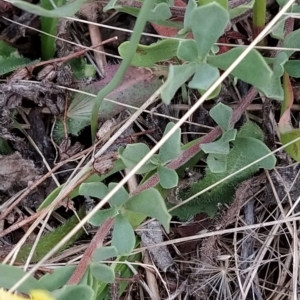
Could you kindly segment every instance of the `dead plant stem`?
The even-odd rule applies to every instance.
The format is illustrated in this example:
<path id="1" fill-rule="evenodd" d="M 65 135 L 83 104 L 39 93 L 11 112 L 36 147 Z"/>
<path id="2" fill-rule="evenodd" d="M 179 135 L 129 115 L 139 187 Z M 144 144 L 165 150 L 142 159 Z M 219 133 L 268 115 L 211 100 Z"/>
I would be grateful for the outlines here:
<path id="1" fill-rule="evenodd" d="M 91 258 L 95 250 L 103 245 L 103 242 L 105 238 L 114 224 L 114 220 L 113 218 L 109 218 L 105 220 L 105 221 L 99 228 L 89 245 L 85 251 L 76 269 L 71 277 L 66 284 L 73 285 L 79 284 L 83 276 L 86 271 L 91 260 Z"/>

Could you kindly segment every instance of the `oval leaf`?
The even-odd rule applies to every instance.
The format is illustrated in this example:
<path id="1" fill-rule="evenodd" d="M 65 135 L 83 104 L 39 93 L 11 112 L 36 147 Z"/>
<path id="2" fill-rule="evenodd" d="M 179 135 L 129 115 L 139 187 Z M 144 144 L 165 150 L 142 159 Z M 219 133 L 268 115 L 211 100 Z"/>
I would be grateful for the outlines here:
<path id="1" fill-rule="evenodd" d="M 287 61 L 284 66 L 286 72 L 292 77 L 296 78 L 300 78 L 300 60 L 289 60 L 291 61 Z"/>
<path id="2" fill-rule="evenodd" d="M 200 89 L 206 91 L 219 77 L 219 70 L 216 68 L 209 65 L 205 63 L 202 63 L 197 66 L 196 72 L 192 79 L 189 83 L 189 87 L 193 89 Z"/>
<path id="3" fill-rule="evenodd" d="M 223 34 L 226 27 L 229 22 L 229 16 L 228 11 L 218 4 L 214 2 L 194 9 L 192 14 L 192 18 L 191 23 L 192 27 L 192 31 L 198 47 L 199 54 L 203 60 L 209 52 L 211 48 L 221 35 Z M 199 24 L 200 20 L 203 25 Z"/>
<path id="4" fill-rule="evenodd" d="M 115 280 L 115 274 L 113 270 L 108 266 L 104 264 L 92 263 L 90 265 L 91 274 L 97 279 L 103 282 L 108 283 L 113 283 Z"/>
<path id="5" fill-rule="evenodd" d="M 148 16 L 149 20 L 154 21 L 158 20 L 158 21 L 162 20 L 166 20 L 171 18 L 172 16 L 172 12 L 171 14 L 170 8 L 168 4 L 164 2 L 160 3 L 157 3 L 153 9 L 151 11 Z"/>
<path id="6" fill-rule="evenodd" d="M 243 137 L 247 138 L 248 137 L 252 137 L 256 139 L 263 140 L 264 136 L 263 132 L 259 126 L 255 123 L 249 121 L 243 125 L 239 131 L 237 135 L 237 137 Z"/>
<path id="7" fill-rule="evenodd" d="M 186 9 L 184 19 L 184 32 L 187 32 L 191 30 L 192 26 L 191 21 L 192 23 L 192 15 L 194 11 L 197 7 L 198 5 L 196 1 L 194 0 L 189 0 Z"/>
<path id="8" fill-rule="evenodd" d="M 273 63 L 273 68 L 274 76 L 280 77 L 283 76 L 284 72 L 284 66 L 287 61 L 288 61 L 288 57 L 286 53 L 282 52 L 276 56 L 276 57 Z"/>
<path id="9" fill-rule="evenodd" d="M 150 150 L 148 146 L 142 143 L 137 143 L 135 144 L 127 145 L 125 149 L 123 149 L 119 148 L 119 155 L 122 160 L 126 166 L 130 169 L 132 169 L 148 154 Z M 147 172 L 155 168 L 154 164 L 149 163 L 150 160 L 135 173 L 137 174 L 142 174 Z"/>
<path id="10" fill-rule="evenodd" d="M 232 115 L 233 112 L 231 107 L 228 106 L 221 103 L 219 103 L 213 107 L 210 111 L 209 114 L 216 123 L 221 127 L 223 131 L 227 131 L 233 126 L 230 126 L 230 123 Z"/>
<path id="11" fill-rule="evenodd" d="M 2 288 L 9 289 L 15 285 L 15 283 L 25 276 L 27 274 L 22 269 L 16 266 L 12 266 L 8 265 L 0 264 L 0 274 L 5 274 L 5 276 L 0 276 L 0 287 Z M 29 295 L 29 291 L 33 289 L 40 289 L 43 287 L 42 286 L 34 277 L 30 276 L 31 277 L 27 278 L 25 282 L 21 284 L 18 288 L 18 291 Z"/>
<path id="12" fill-rule="evenodd" d="M 181 40 L 179 43 L 177 51 L 177 57 L 182 60 L 184 61 L 191 62 L 196 62 L 196 61 L 198 57 L 198 51 L 196 42 L 193 40 Z"/>
<path id="13" fill-rule="evenodd" d="M 249 163 L 261 158 L 266 155 L 272 152 L 270 150 L 262 141 L 251 137 L 246 138 L 242 138 L 238 137 L 234 142 L 235 147 L 236 147 L 242 152 L 244 156 L 248 156 L 248 158 L 250 161 Z M 274 155 L 271 155 L 258 162 L 256 165 L 259 168 L 269 169 L 269 170 L 274 168 L 276 164 L 276 159 Z"/>
<path id="14" fill-rule="evenodd" d="M 270 80 L 273 73 L 268 65 L 261 55 L 257 50 L 252 50 L 240 63 L 232 72 L 232 76 L 233 75 L 242 80 L 253 85 L 259 89 L 264 92 L 266 86 Z M 234 48 L 223 54 L 214 56 L 208 56 L 208 63 L 220 69 L 225 70 L 239 57 L 244 50 L 240 48 Z"/>
<path id="15" fill-rule="evenodd" d="M 94 263 L 98 263 L 102 261 L 106 260 L 109 258 L 115 257 L 118 256 L 118 252 L 116 248 L 113 246 L 106 246 L 108 247 L 103 247 L 97 248 L 94 252 L 92 256 L 92 260 Z"/>
<path id="16" fill-rule="evenodd" d="M 125 217 L 121 215 L 117 215 L 115 219 L 114 227 L 112 237 L 112 246 L 114 246 L 117 250 L 120 255 L 129 255 L 132 251 L 134 249 L 135 243 L 135 237 L 133 229 L 129 222 Z"/>
<path id="17" fill-rule="evenodd" d="M 88 222 L 92 225 L 95 226 L 100 226 L 106 219 L 110 217 L 112 218 L 118 215 L 118 211 L 116 207 L 114 207 L 107 209 L 103 209 L 94 214 L 89 220 Z"/>
<path id="18" fill-rule="evenodd" d="M 54 269 L 52 273 L 47 273 L 43 276 L 40 278 L 39 282 L 43 288 L 51 292 L 55 290 L 60 288 L 65 285 L 74 272 L 76 267 L 74 264 L 74 266 L 70 266 L 66 265 L 68 266 L 59 267 Z"/>
<path id="19" fill-rule="evenodd" d="M 160 182 L 160 185 L 165 189 L 170 189 L 177 186 L 178 184 L 178 176 L 175 170 L 170 169 L 165 167 L 159 167 L 158 170 L 158 174 Z"/>
<path id="20" fill-rule="evenodd" d="M 64 287 L 58 290 L 53 291 L 52 293 L 54 296 L 56 300 L 72 300 L 76 299 L 85 300 L 91 300 L 95 299 L 95 295 L 93 289 L 90 287 L 86 285 L 65 285 Z"/>
<path id="21" fill-rule="evenodd" d="M 161 93 L 162 100 L 167 104 L 171 104 L 170 103 L 178 89 L 195 73 L 196 69 L 196 64 L 194 63 L 188 63 L 190 64 L 181 65 L 173 66 L 175 65 L 170 65 L 169 70 L 168 77 L 162 88 Z"/>
<path id="22" fill-rule="evenodd" d="M 294 30 L 294 31 L 287 35 L 283 42 L 283 47 L 286 48 L 300 48 L 300 29 L 296 30 Z M 296 50 L 282 50 L 289 56 L 291 56 L 295 51 Z"/>
<path id="23" fill-rule="evenodd" d="M 92 182 L 88 183 L 82 183 L 79 188 L 79 195 L 94 197 L 100 199 L 104 198 L 107 194 L 108 193 L 108 189 L 106 185 L 101 182 Z"/>
<path id="24" fill-rule="evenodd" d="M 126 202 L 129 198 L 129 194 L 128 193 L 124 187 L 122 187 L 110 198 L 109 202 L 111 206 L 120 206 Z M 117 184 L 118 183 L 111 183 L 108 186 L 110 192 Z"/>
<path id="25" fill-rule="evenodd" d="M 141 213 L 145 215 L 150 216 L 158 220 L 164 227 L 167 232 L 169 232 L 169 223 L 171 219 L 171 215 L 168 212 L 166 207 L 165 202 L 161 195 L 155 188 L 150 188 L 134 196 L 125 204 L 125 208 L 131 211 Z"/>
<path id="26" fill-rule="evenodd" d="M 206 160 L 208 167 L 212 173 L 222 173 L 226 171 L 227 169 L 227 155 L 209 154 Z"/>

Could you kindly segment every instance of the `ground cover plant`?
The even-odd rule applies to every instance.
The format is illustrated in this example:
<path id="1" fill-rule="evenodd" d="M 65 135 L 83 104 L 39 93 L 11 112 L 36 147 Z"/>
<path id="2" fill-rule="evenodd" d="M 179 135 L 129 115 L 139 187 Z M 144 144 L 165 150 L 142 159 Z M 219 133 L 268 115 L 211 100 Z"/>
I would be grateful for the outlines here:
<path id="1" fill-rule="evenodd" d="M 1 230 L 0 259 L 0 299 L 84 299 L 124 299 L 128 298 L 173 299 L 287 299 L 298 297 L 298 240 L 297 236 L 299 136 L 298 122 L 300 29 L 297 20 L 300 8 L 298 1 L 195 0 L 170 2 L 147 0 L 141 1 L 44 1 L 32 3 L 21 0 L 0 1 L 1 25 L 0 57 L 1 97 L 0 160 Z"/>

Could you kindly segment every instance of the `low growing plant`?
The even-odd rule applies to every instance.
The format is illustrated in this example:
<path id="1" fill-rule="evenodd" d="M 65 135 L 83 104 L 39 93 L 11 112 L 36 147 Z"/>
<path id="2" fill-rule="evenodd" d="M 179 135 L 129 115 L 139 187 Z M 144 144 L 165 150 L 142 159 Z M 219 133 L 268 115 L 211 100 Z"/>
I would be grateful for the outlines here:
<path id="1" fill-rule="evenodd" d="M 219 203 L 229 203 L 232 199 L 236 186 L 262 168 L 271 169 L 277 164 L 274 156 L 263 142 L 263 133 L 255 124 L 248 122 L 237 131 L 234 126 L 232 109 L 222 104 L 217 104 L 210 112 L 210 116 L 218 125 L 219 139 L 200 144 L 199 140 L 193 141 L 188 145 L 181 145 L 181 133 L 178 129 L 161 148 L 136 174 L 142 176 L 142 190 L 131 194 L 123 187 L 108 201 L 108 207 L 100 211 L 89 221 L 91 225 L 101 227 L 108 220 L 112 220 L 112 241 L 110 246 L 100 248 L 94 251 L 88 262 L 87 269 L 76 286 L 67 284 L 74 270 L 71 265 L 56 270 L 53 274 L 43 276 L 39 281 L 30 276 L 17 290 L 36 297 L 33 291 L 42 290 L 50 292 L 55 299 L 67 300 L 75 297 L 85 300 L 108 299 L 108 284 L 114 282 L 117 271 L 123 276 L 130 273 L 128 267 L 120 263 L 133 261 L 137 257 L 130 254 L 139 242 L 134 233 L 134 229 L 148 217 L 156 218 L 163 226 L 165 230 L 169 231 L 171 216 L 168 205 L 172 214 L 183 220 L 203 211 L 212 217 L 217 210 Z M 164 102 L 169 104 L 178 89 L 188 81 L 188 88 L 197 89 L 202 94 L 220 77 L 220 70 L 226 70 L 244 49 L 234 48 L 223 54 L 218 54 L 218 48 L 214 45 L 229 25 L 232 12 L 228 8 L 228 1 L 198 1 L 190 0 L 186 10 L 184 22 L 179 34 L 183 38 L 192 33 L 193 39 L 173 40 L 163 40 L 149 46 L 137 45 L 148 16 L 154 19 L 159 7 L 163 7 L 161 18 L 167 19 L 169 9 L 165 2 L 156 6 L 149 0 L 145 0 L 137 21 L 131 41 L 122 44 L 119 50 L 124 59 L 114 78 L 101 90 L 92 104 L 79 100 L 70 105 L 69 113 L 74 113 L 72 120 L 78 120 L 82 110 L 92 112 L 91 124 L 93 137 L 95 137 L 98 119 L 103 99 L 117 87 L 130 65 L 165 70 L 160 66 L 154 66 L 156 63 L 175 58 L 169 68 L 167 78 L 161 89 L 161 96 Z M 252 50 L 240 65 L 232 72 L 232 76 L 242 80 L 254 86 L 267 96 L 279 100 L 287 99 L 290 106 L 292 99 L 284 96 L 281 79 L 285 72 L 294 75 L 296 71 L 288 62 L 293 50 L 283 51 L 271 59 L 264 58 L 258 51 Z M 150 150 L 146 144 L 136 143 L 119 149 L 117 159 L 112 170 L 106 174 L 100 176 L 91 171 L 90 176 L 67 196 L 73 198 L 80 195 L 102 199 L 115 187 L 116 183 L 103 184 L 103 180 L 125 168 L 132 169 Z M 179 196 L 185 205 L 173 207 L 165 202 L 167 191 L 177 186 L 184 166 L 193 167 L 196 163 L 195 157 L 201 152 L 201 157 L 206 157 L 207 167 L 204 178 L 200 181 L 195 183 L 187 190 L 179 190 Z M 50 11 L 42 7 L 18 0 L 11 0 L 17 6 L 46 17 L 57 18 L 65 14 L 72 15 L 83 2 L 78 0 Z M 9 290 L 25 273 L 20 269 L 12 266 L 0 265 L 0 273 L 6 273 L 5 277 L 0 277 L 0 286 Z M 299 47 L 299 29 L 288 35 L 283 42 L 285 48 Z M 63 186 L 60 186 L 47 197 L 39 209 L 45 208 L 52 203 L 59 194 Z M 192 148 L 194 156 L 176 164 L 177 168 L 172 167 L 172 162 Z M 224 180 L 217 187 L 198 196 L 204 190 L 219 180 Z M 230 175 L 252 163 L 251 167 L 227 179 Z M 145 188 L 146 184 L 154 177 L 158 178 L 157 183 Z M 40 299 L 51 300 L 50 296 L 44 291 Z M 76 135 L 87 124 L 85 123 L 74 130 Z M 169 122 L 164 134 L 170 131 L 174 124 Z M 8 298 L 13 295 L 2 292 L 0 296 Z M 87 105 L 81 110 L 75 107 L 81 104 Z M 219 92 L 218 88 L 210 97 L 215 97 Z M 108 265 L 102 261 L 114 258 Z M 253 163 L 265 155 L 269 155 L 259 162 Z M 236 14 L 241 13 L 245 7 L 240 7 Z M 112 8 L 116 2 L 112 2 L 106 8 Z M 199 19 L 207 25 L 199 26 Z M 288 88 L 288 82 L 285 77 L 284 86 Z"/>

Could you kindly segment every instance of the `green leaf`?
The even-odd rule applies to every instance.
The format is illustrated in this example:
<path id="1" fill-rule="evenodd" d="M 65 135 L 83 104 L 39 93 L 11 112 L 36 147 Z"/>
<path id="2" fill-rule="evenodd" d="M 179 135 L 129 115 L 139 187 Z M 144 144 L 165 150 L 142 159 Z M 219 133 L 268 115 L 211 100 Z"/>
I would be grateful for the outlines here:
<path id="1" fill-rule="evenodd" d="M 228 11 L 218 4 L 214 2 L 194 9 L 191 22 L 192 26 L 192 31 L 198 47 L 199 54 L 203 60 L 209 52 L 211 48 L 221 35 L 223 34 L 226 27 L 229 22 L 229 16 Z M 202 25 L 205 24 L 205 26 Z"/>
<path id="2" fill-rule="evenodd" d="M 198 57 L 198 51 L 196 42 L 193 40 L 181 40 L 179 43 L 177 51 L 177 57 L 182 60 L 185 61 L 192 62 L 196 62 L 196 61 Z"/>
<path id="3" fill-rule="evenodd" d="M 188 63 L 190 64 L 180 65 L 175 66 L 170 64 L 168 77 L 161 91 L 161 96 L 164 103 L 168 105 L 171 101 L 179 88 L 181 86 L 195 73 L 196 69 L 196 64 L 194 63 Z"/>
<path id="4" fill-rule="evenodd" d="M 39 61 L 35 60 L 37 61 L 33 61 L 27 58 L 21 57 L 17 57 L 13 56 L 7 57 L 0 56 L 0 75 L 4 75 L 8 73 L 12 72 L 18 69 L 19 68 L 28 66 L 37 62 Z"/>
<path id="5" fill-rule="evenodd" d="M 112 218 L 118 215 L 118 211 L 116 207 L 114 207 L 107 209 L 103 209 L 94 214 L 89 220 L 88 223 L 94 226 L 101 226 L 107 218 L 111 217 Z"/>
<path id="6" fill-rule="evenodd" d="M 169 232 L 169 224 L 171 217 L 167 210 L 164 200 L 161 195 L 157 190 L 153 188 L 149 188 L 134 196 L 125 203 L 125 208 L 131 211 L 137 212 L 154 218 L 158 220 L 164 227 L 167 232 Z"/>
<path id="7" fill-rule="evenodd" d="M 287 61 L 284 66 L 286 72 L 292 77 L 296 78 L 300 78 L 300 60 L 289 60 L 291 61 Z"/>
<path id="8" fill-rule="evenodd" d="M 112 246 L 114 246 L 117 250 L 120 255 L 127 255 L 131 254 L 132 250 L 134 249 L 135 243 L 135 237 L 133 229 L 131 225 L 127 219 L 123 216 L 119 214 L 119 215 L 116 216 L 114 226 L 112 237 Z"/>
<path id="9" fill-rule="evenodd" d="M 71 60 L 70 59 L 69 63 L 71 67 L 73 74 L 74 78 L 78 80 L 83 79 L 90 78 L 94 78 L 96 73 L 96 71 L 95 67 L 87 63 L 85 58 L 76 58 Z"/>
<path id="10" fill-rule="evenodd" d="M 104 264 L 93 263 L 93 261 L 90 265 L 91 274 L 97 279 L 106 283 L 113 283 L 115 280 L 115 274 L 113 270 L 108 266 Z"/>
<path id="11" fill-rule="evenodd" d="M 141 261 L 141 255 L 139 254 L 135 254 L 137 255 L 132 255 L 128 257 L 118 257 L 116 263 L 113 265 L 115 274 L 119 274 L 118 275 L 119 278 L 123 278 L 126 280 L 120 280 L 118 283 L 118 295 L 121 299 L 121 297 L 130 283 L 129 278 L 133 278 L 132 277 L 134 274 L 133 273 L 126 263 L 123 263 L 124 261 L 131 262 Z M 107 300 L 111 299 L 110 287 L 108 284 L 101 282 L 97 281 L 97 300 Z M 130 268 L 137 269 L 137 267 L 134 263 Z"/>
<path id="12" fill-rule="evenodd" d="M 235 140 L 237 134 L 237 130 L 235 129 L 230 129 L 224 133 L 223 134 L 221 138 L 222 141 L 225 142 L 230 142 Z"/>
<path id="13" fill-rule="evenodd" d="M 262 132 L 256 125 L 248 125 L 247 123 L 241 128 L 242 135 L 249 133 L 248 137 L 242 138 L 237 138 L 238 142 L 234 141 L 234 145 L 227 158 L 227 167 L 225 172 L 221 173 L 212 173 L 209 169 L 207 170 L 204 178 L 199 182 L 191 185 L 187 192 L 186 191 L 180 192 L 179 197 L 182 199 L 187 199 L 228 176 L 248 165 L 263 155 L 270 153 L 270 151 L 263 142 L 252 137 L 251 127 L 254 126 L 253 136 L 261 136 Z M 251 166 L 219 184 L 212 189 L 196 197 L 192 200 L 184 205 L 172 211 L 172 215 L 178 216 L 182 220 L 186 220 L 200 212 L 204 212 L 211 216 L 212 216 L 217 212 L 219 203 L 230 203 L 234 198 L 236 187 L 243 181 L 251 177 L 254 173 L 258 171 L 260 166 L 267 167 L 274 167 L 276 162 L 274 155 L 271 155 L 267 160 L 262 163 Z M 260 134 L 258 134 L 257 130 L 260 130 Z"/>
<path id="14" fill-rule="evenodd" d="M 41 23 L 41 30 L 48 34 L 42 34 L 41 37 L 41 52 L 42 58 L 43 60 L 47 60 L 53 58 L 56 50 L 55 38 L 48 35 L 49 34 L 55 36 L 57 35 L 57 30 L 58 20 L 57 18 L 53 18 L 43 17 L 43 15 L 40 19 Z M 50 10 L 53 8 L 52 2 L 47 0 L 41 0 L 41 6 L 43 9 Z M 61 7 L 68 2 L 65 0 L 53 0 L 53 3 L 55 3 L 57 7 Z"/>
<path id="15" fill-rule="evenodd" d="M 165 163 L 166 163 L 177 157 L 181 152 L 181 130 L 179 127 L 171 136 L 162 146 L 159 151 L 159 155 L 158 155 L 160 162 Z M 166 127 L 164 133 L 163 137 L 164 136 L 175 126 L 175 123 L 171 122 L 169 122 Z"/>
<path id="16" fill-rule="evenodd" d="M 217 88 L 206 98 L 206 100 L 210 100 L 215 98 L 220 94 L 221 88 L 221 84 L 219 84 Z M 198 89 L 199 93 L 203 96 L 206 91 L 207 90 L 204 90 Z"/>
<path id="17" fill-rule="evenodd" d="M 25 1 L 19 0 L 10 0 L 10 3 L 19 8 L 26 11 L 36 15 L 41 16 L 52 18 L 69 17 L 73 16 L 79 9 L 81 6 L 86 0 L 75 0 L 72 2 L 63 6 L 50 10 L 45 9 L 38 5 L 29 3 Z"/>
<path id="18" fill-rule="evenodd" d="M 13 47 L 12 47 L 2 40 L 0 40 L 0 55 L 3 57 L 8 57 L 14 54 L 14 53 L 18 53 L 17 49 Z"/>
<path id="19" fill-rule="evenodd" d="M 281 47 L 288 48 L 300 48 L 300 29 L 299 29 L 297 30 L 296 30 L 287 35 L 283 42 L 283 46 Z M 282 50 L 289 56 L 291 56 L 295 51 L 296 50 Z"/>
<path id="20" fill-rule="evenodd" d="M 209 65 L 205 63 L 201 63 L 197 65 L 197 67 L 196 72 L 192 79 L 189 83 L 188 86 L 193 89 L 200 89 L 206 91 L 219 77 L 219 70 L 216 68 Z"/>
<path id="21" fill-rule="evenodd" d="M 254 161 L 270 153 L 271 152 L 267 146 L 261 141 L 252 137 L 244 138 L 237 137 L 234 142 L 235 147 L 236 147 L 245 155 L 249 156 L 249 159 L 250 157 L 252 161 Z M 273 156 L 275 155 L 271 155 L 256 164 L 258 168 L 260 168 L 269 169 L 269 170 L 274 168 L 276 164 L 276 158 Z"/>
<path id="22" fill-rule="evenodd" d="M 276 57 L 274 61 L 273 62 L 273 68 L 274 76 L 278 77 L 282 77 L 284 73 L 284 68 L 285 64 L 288 60 L 288 57 L 286 53 L 282 52 L 280 52 Z"/>
<path id="23" fill-rule="evenodd" d="M 0 274 L 2 274 L 0 277 L 0 287 L 2 288 L 9 289 L 15 285 L 19 280 L 23 278 L 26 274 L 20 267 L 1 264 L 0 265 Z M 37 289 L 42 289 L 43 287 L 33 276 L 29 276 L 18 288 L 17 290 L 22 293 L 29 294 L 30 290 Z"/>
<path id="24" fill-rule="evenodd" d="M 228 142 L 223 142 L 222 139 L 219 139 L 219 140 L 209 143 L 201 145 L 201 149 L 207 154 L 209 153 L 214 154 L 226 155 L 229 154 L 230 148 L 230 146 Z"/>
<path id="25" fill-rule="evenodd" d="M 169 7 L 167 3 L 163 2 L 155 5 L 155 6 L 151 11 L 149 15 L 149 20 L 151 21 L 162 20 L 166 20 L 171 18 L 172 16 L 172 14 Z"/>
<path id="26" fill-rule="evenodd" d="M 123 163 L 119 158 L 118 160 L 114 162 L 114 166 L 112 170 L 104 175 L 99 176 L 98 174 L 94 174 L 87 178 L 84 183 L 94 182 L 98 182 L 102 181 L 113 174 L 122 170 L 125 169 L 125 165 Z M 38 212 L 39 211 L 48 206 L 55 200 L 63 186 L 63 184 L 52 191 L 42 203 L 38 208 Z M 72 199 L 78 196 L 79 194 L 79 187 L 76 187 L 70 194 L 70 198 Z"/>
<path id="27" fill-rule="evenodd" d="M 165 189 L 170 189 L 177 186 L 178 184 L 178 176 L 175 170 L 170 169 L 166 167 L 162 167 L 162 166 L 158 168 L 158 174 L 160 182 L 160 185 Z"/>
<path id="28" fill-rule="evenodd" d="M 53 133 L 54 140 L 58 143 L 60 143 L 65 137 L 65 129 L 67 129 L 67 133 L 74 136 L 78 136 L 82 131 L 82 130 L 90 124 L 90 120 L 85 120 L 75 119 L 67 117 L 65 121 L 62 120 L 64 119 L 58 119 L 56 123 L 55 124 L 54 132 Z"/>
<path id="29" fill-rule="evenodd" d="M 119 148 L 118 153 L 119 151 L 119 156 L 127 167 L 130 169 L 132 169 L 144 158 L 146 154 L 148 154 L 150 150 L 148 146 L 142 143 L 138 143 L 134 144 L 128 144 L 125 149 Z M 137 174 L 142 174 L 147 172 L 155 168 L 156 168 L 156 166 L 150 163 L 150 160 L 135 173 Z"/>
<path id="30" fill-rule="evenodd" d="M 270 32 L 271 37 L 275 38 L 276 39 L 283 40 L 284 38 L 284 34 L 285 24 L 287 17 L 285 16 L 281 18 L 280 19 L 277 23 L 272 29 Z"/>
<path id="31" fill-rule="evenodd" d="M 64 285 L 61 289 L 53 291 L 52 293 L 56 300 L 72 300 L 76 299 L 85 300 L 93 300 L 95 299 L 95 295 L 93 290 L 91 287 L 84 285 Z"/>
<path id="32" fill-rule="evenodd" d="M 66 266 L 55 268 L 52 273 L 47 273 L 39 279 L 39 283 L 40 283 L 43 289 L 51 292 L 55 290 L 60 288 L 65 285 L 74 272 L 76 268 L 75 264 L 74 266 L 70 265 L 70 266 L 66 265 Z"/>
<path id="33" fill-rule="evenodd" d="M 129 199 L 129 195 L 125 188 L 123 187 L 122 187 L 110 198 L 109 202 L 111 206 L 116 206 L 118 207 L 122 205 Z M 118 183 L 116 183 L 109 183 L 108 187 L 110 192 L 117 184 Z"/>
<path id="34" fill-rule="evenodd" d="M 161 158 L 160 160 L 159 154 L 153 154 L 151 158 L 150 159 L 151 163 L 155 165 L 156 166 L 160 166 L 162 163 Z M 153 174 L 153 171 L 152 172 Z"/>
<path id="35" fill-rule="evenodd" d="M 92 182 L 88 183 L 82 183 L 79 188 L 79 195 L 94 197 L 100 199 L 104 198 L 107 194 L 108 193 L 108 189 L 106 185 L 101 182 Z"/>
<path id="36" fill-rule="evenodd" d="M 0 154 L 2 155 L 6 155 L 13 154 L 13 152 L 7 141 L 1 137 L 0 138 Z"/>
<path id="37" fill-rule="evenodd" d="M 283 145 L 285 145 L 296 139 L 298 139 L 300 136 L 300 130 L 298 129 L 290 129 L 289 131 L 283 132 L 280 133 L 280 140 Z M 295 160 L 298 162 L 300 161 L 300 153 L 299 148 L 300 150 L 300 144 L 299 140 L 292 144 L 284 148 L 284 149 L 288 154 L 290 156 Z"/>
<path id="38" fill-rule="evenodd" d="M 160 41 L 159 41 L 148 46 L 144 45 L 138 45 L 137 50 L 131 63 L 132 66 L 141 67 L 152 67 L 155 63 L 168 60 L 176 56 L 179 42 L 178 40 L 165 39 Z M 128 49 L 129 45 L 129 42 L 124 42 L 119 46 L 118 50 L 121 57 L 124 58 L 127 54 Z"/>
<path id="39" fill-rule="evenodd" d="M 116 248 L 113 246 L 106 246 L 108 247 L 103 247 L 97 248 L 94 252 L 92 256 L 92 260 L 94 263 L 98 263 L 102 261 L 106 260 L 110 258 L 118 256 L 118 252 Z"/>
<path id="40" fill-rule="evenodd" d="M 209 114 L 212 118 L 222 129 L 222 130 L 226 132 L 227 131 L 232 127 L 230 124 L 231 119 L 232 115 L 233 112 L 231 107 L 228 106 L 221 103 L 219 103 L 213 107 L 210 111 Z"/>
<path id="41" fill-rule="evenodd" d="M 228 154 L 230 150 L 230 146 L 229 143 L 230 141 L 234 141 L 236 137 L 237 131 L 236 129 L 231 129 L 223 134 L 219 140 L 209 143 L 201 145 L 201 149 L 206 153 L 216 154 L 221 155 L 226 155 Z"/>
<path id="42" fill-rule="evenodd" d="M 191 30 L 192 28 L 192 16 L 194 11 L 197 7 L 198 6 L 196 1 L 194 0 L 190 0 L 187 5 L 185 14 L 184 19 L 184 32 L 179 32 L 182 33 L 187 32 Z"/>
<path id="43" fill-rule="evenodd" d="M 239 131 L 237 135 L 237 137 L 246 137 L 244 138 L 251 137 L 263 141 L 263 133 L 260 127 L 256 124 L 252 122 L 246 122 Z"/>
<path id="44" fill-rule="evenodd" d="M 232 72 L 231 74 L 244 81 L 253 85 L 264 93 L 265 93 L 265 87 L 270 80 L 273 73 L 268 65 L 264 59 L 261 55 L 257 50 L 251 50 L 250 52 L 240 63 Z M 240 48 L 234 48 L 223 54 L 214 56 L 208 56 L 208 63 L 220 69 L 225 70 L 241 55 L 244 50 Z"/>
<path id="45" fill-rule="evenodd" d="M 208 167 L 212 173 L 222 173 L 226 171 L 227 167 L 227 155 L 215 154 L 209 154 L 206 161 Z"/>
<path id="46" fill-rule="evenodd" d="M 277 76 L 276 77 L 273 73 L 269 81 L 265 86 L 263 92 L 266 96 L 273 99 L 278 101 L 282 101 L 284 97 L 284 94 L 281 82 L 281 77 Z"/>

